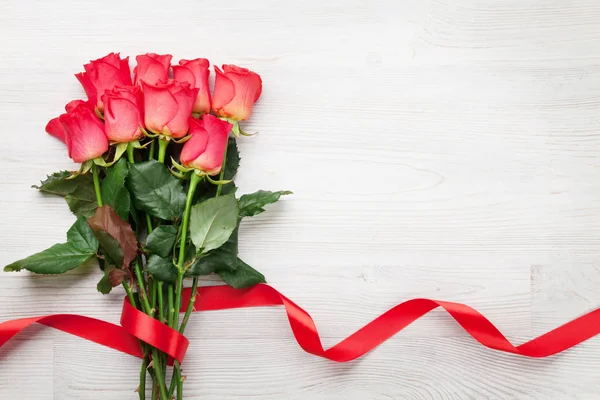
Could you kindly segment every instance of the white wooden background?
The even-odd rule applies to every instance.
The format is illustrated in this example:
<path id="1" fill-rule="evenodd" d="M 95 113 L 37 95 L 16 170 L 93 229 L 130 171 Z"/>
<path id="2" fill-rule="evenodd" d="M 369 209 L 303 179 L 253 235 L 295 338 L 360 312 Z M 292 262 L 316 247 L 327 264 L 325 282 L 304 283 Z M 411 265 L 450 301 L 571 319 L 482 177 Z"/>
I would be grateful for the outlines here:
<path id="1" fill-rule="evenodd" d="M 44 133 L 44 124 L 69 100 L 84 95 L 73 75 L 86 61 L 116 50 L 132 56 L 143 52 L 173 53 L 176 58 L 207 57 L 214 63 L 238 63 L 262 74 L 265 91 L 246 130 L 261 132 L 257 137 L 241 139 L 243 165 L 238 181 L 242 193 L 260 189 L 291 189 L 296 193 L 245 224 L 241 233 L 241 256 L 265 274 L 269 282 L 312 313 L 328 347 L 394 304 L 416 296 L 465 302 L 479 309 L 516 343 L 525 341 L 600 305 L 600 3 L 596 0 L 325 0 L 130 1 L 4 0 L 0 2 L 0 118 L 3 138 L 0 159 L 0 261 L 3 265 L 62 240 L 73 219 L 62 199 L 43 196 L 29 187 L 50 172 L 73 167 L 62 144 Z M 196 313 L 187 331 L 192 344 L 185 365 L 187 399 L 600 399 L 600 337 L 560 355 L 543 360 L 524 359 L 484 349 L 464 334 L 444 312 L 433 312 L 359 361 L 339 365 L 307 355 L 296 346 L 281 308 Z M 51 329 L 34 327 L 0 351 L 0 399 L 135 399 L 140 361 Z M 0 320 L 50 313 L 73 312 L 118 322 L 122 292 L 103 297 L 94 290 L 98 275 L 94 268 L 60 277 L 0 273 Z"/>

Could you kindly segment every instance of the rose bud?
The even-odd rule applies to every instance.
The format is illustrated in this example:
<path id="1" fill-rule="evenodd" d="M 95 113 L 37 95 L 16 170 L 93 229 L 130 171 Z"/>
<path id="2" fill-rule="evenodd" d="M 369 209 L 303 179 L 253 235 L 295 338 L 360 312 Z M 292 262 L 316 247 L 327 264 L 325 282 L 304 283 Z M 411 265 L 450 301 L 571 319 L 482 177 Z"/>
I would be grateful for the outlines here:
<path id="1" fill-rule="evenodd" d="M 109 92 L 106 92 L 102 97 L 105 108 L 105 133 L 110 142 L 125 143 L 137 140 L 143 136 L 141 128 L 143 124 L 141 90 L 139 86 L 128 86 L 124 87 L 118 87 Z"/>
<path id="2" fill-rule="evenodd" d="M 209 175 L 215 175 L 221 171 L 224 155 L 228 140 L 228 135 L 233 125 L 210 114 L 206 114 L 201 121 L 194 118 L 190 118 L 190 129 L 191 139 L 186 142 L 183 147 L 180 156 L 180 162 L 184 167 L 197 169 L 203 171 Z"/>
<path id="3" fill-rule="evenodd" d="M 212 108 L 215 113 L 223 117 L 226 117 L 236 121 L 245 120 L 250 116 L 253 105 L 259 98 L 262 90 L 262 82 L 259 75 L 247 69 L 238 67 L 233 65 L 223 65 L 223 72 L 215 65 L 216 78 L 212 101 Z"/>
<path id="4" fill-rule="evenodd" d="M 173 56 L 168 54 L 164 55 L 160 55 L 153 53 L 149 53 L 136 56 L 137 65 L 134 69 L 134 81 L 136 85 L 139 85 L 141 81 L 151 85 L 167 82 L 170 64 L 172 57 Z"/>
<path id="5" fill-rule="evenodd" d="M 210 72 L 209 68 L 210 64 L 208 60 L 203 58 L 199 58 L 194 60 L 180 60 L 178 66 L 173 66 L 173 73 L 174 79 L 180 82 L 186 82 L 190 84 L 192 88 L 196 88 L 199 90 L 193 106 L 193 113 L 203 114 L 210 113 L 211 107 L 210 88 L 209 90 L 208 80 Z"/>
<path id="6" fill-rule="evenodd" d="M 104 132 L 104 124 L 89 107 L 87 104 L 83 102 L 71 108 L 68 112 L 50 121 L 46 127 L 46 131 L 66 143 L 69 155 L 75 162 L 80 163 L 99 157 L 108 150 L 109 145 L 108 140 Z"/>
<path id="7" fill-rule="evenodd" d="M 189 128 L 189 119 L 192 112 L 192 108 L 199 89 L 191 88 L 189 84 L 172 81 L 155 85 L 150 85 L 142 80 L 142 87 L 144 94 L 144 109 L 145 125 L 147 129 L 154 133 L 172 137 L 177 139 L 186 135 Z"/>
<path id="8" fill-rule="evenodd" d="M 82 85 L 92 106 L 98 108 L 101 112 L 104 109 L 101 97 L 106 90 L 111 90 L 116 86 L 127 86 L 132 84 L 131 73 L 128 62 L 128 57 L 121 59 L 118 53 L 111 53 L 106 56 L 97 60 L 93 60 L 88 64 L 84 65 L 85 72 L 79 73 L 75 75 Z"/>

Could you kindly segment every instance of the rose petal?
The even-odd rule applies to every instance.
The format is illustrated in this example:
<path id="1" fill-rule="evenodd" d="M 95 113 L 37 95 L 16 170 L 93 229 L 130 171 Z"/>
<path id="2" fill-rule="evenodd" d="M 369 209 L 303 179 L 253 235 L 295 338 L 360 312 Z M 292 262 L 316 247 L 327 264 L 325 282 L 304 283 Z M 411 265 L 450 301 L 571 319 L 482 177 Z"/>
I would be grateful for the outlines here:
<path id="1" fill-rule="evenodd" d="M 109 149 L 108 140 L 104 132 L 103 122 L 85 105 L 81 104 L 69 113 L 61 115 L 59 119 L 64 126 L 66 131 L 67 145 L 69 152 L 69 156 L 76 162 L 81 163 L 100 156 Z"/>
<path id="2" fill-rule="evenodd" d="M 144 94 L 144 117 L 146 128 L 154 133 L 162 133 L 167 124 L 178 114 L 178 102 L 174 96 L 169 92 L 169 88 L 172 84 L 158 86 L 146 84 L 145 82 L 141 82 Z"/>
<path id="3" fill-rule="evenodd" d="M 191 138 L 183 146 L 180 156 L 180 161 L 185 167 L 190 167 L 190 163 L 204 152 L 208 143 L 208 133 L 204 128 L 201 121 L 191 117 L 189 123 Z"/>
<path id="4" fill-rule="evenodd" d="M 225 76 L 223 72 L 216 66 L 214 66 L 215 72 L 215 84 L 213 93 L 212 104 L 212 108 L 215 113 L 219 113 L 220 109 L 226 105 L 234 98 L 235 94 L 235 88 L 233 82 Z"/>
<path id="5" fill-rule="evenodd" d="M 47 124 L 45 128 L 46 132 L 52 136 L 57 138 L 66 144 L 66 137 L 67 133 L 64 125 L 60 121 L 60 117 L 57 117 L 50 120 Z"/>
<path id="6" fill-rule="evenodd" d="M 214 175 L 221 171 L 225 149 L 227 145 L 229 132 L 231 131 L 232 125 L 229 123 L 207 113 L 203 118 L 203 123 L 204 129 L 208 134 L 208 142 L 205 150 L 190 163 L 191 166 L 204 171 L 210 175 Z"/>
<path id="7" fill-rule="evenodd" d="M 167 126 L 169 130 L 174 138 L 181 138 L 187 134 L 189 127 L 189 119 L 191 115 L 194 102 L 198 93 L 198 89 L 182 87 L 173 94 L 178 104 L 177 112 L 171 121 L 168 122 Z"/>

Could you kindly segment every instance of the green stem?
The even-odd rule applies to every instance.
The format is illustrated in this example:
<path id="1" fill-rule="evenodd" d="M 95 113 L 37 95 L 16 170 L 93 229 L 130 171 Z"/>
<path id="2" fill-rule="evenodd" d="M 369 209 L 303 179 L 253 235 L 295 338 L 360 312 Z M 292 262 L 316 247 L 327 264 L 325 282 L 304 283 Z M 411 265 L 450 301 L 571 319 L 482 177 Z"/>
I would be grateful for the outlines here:
<path id="1" fill-rule="evenodd" d="M 179 332 L 183 334 L 184 331 L 189 320 L 191 313 L 193 310 L 197 292 L 198 284 L 198 278 L 197 276 L 192 279 L 194 280 L 193 281 L 191 295 L 185 314 L 180 327 Z"/>
<path id="2" fill-rule="evenodd" d="M 173 297 L 174 297 L 173 287 L 172 285 L 168 285 L 168 290 L 167 288 L 168 294 L 168 326 L 173 326 L 174 312 L 174 301 Z"/>
<path id="3" fill-rule="evenodd" d="M 154 138 L 150 144 L 149 151 L 149 160 L 150 160 L 154 159 L 155 151 L 155 144 L 156 140 L 155 142 Z"/>
<path id="4" fill-rule="evenodd" d="M 163 289 L 163 282 L 158 280 L 157 285 L 158 298 L 159 316 L 159 320 L 161 323 L 165 323 L 164 310 Z"/>
<path id="5" fill-rule="evenodd" d="M 126 150 L 127 156 L 129 163 L 134 164 L 135 163 L 134 154 L 135 148 L 130 144 L 128 144 L 128 146 Z"/>
<path id="6" fill-rule="evenodd" d="M 142 369 L 140 372 L 140 390 L 139 392 L 140 400 L 145 400 L 145 372 L 147 368 L 147 359 L 145 355 L 142 365 Z M 137 307 L 134 295 L 132 289 L 125 280 L 122 284 L 127 294 L 127 296 L 131 304 L 135 307 Z M 166 395 L 166 388 L 164 384 L 164 379 L 163 381 L 164 393 L 163 400 L 168 400 L 168 397 Z M 144 348 L 144 352 L 147 352 L 145 343 L 140 341 L 141 346 Z M 153 359 L 154 357 L 154 353 L 157 353 L 155 348 L 153 350 Z"/>
<path id="7" fill-rule="evenodd" d="M 147 228 L 148 234 L 152 233 L 153 229 L 152 225 L 152 221 L 150 215 L 146 213 L 146 218 Z"/>
<path id="8" fill-rule="evenodd" d="M 155 310 L 157 305 L 157 285 L 158 287 L 156 280 L 151 277 L 148 277 L 148 290 L 150 298 L 150 302 L 151 308 Z"/>
<path id="9" fill-rule="evenodd" d="M 173 395 L 177 386 L 182 386 L 177 383 L 181 381 L 180 369 L 180 365 L 178 361 L 174 361 L 174 368 L 170 385 L 168 392 L 168 394 L 169 398 L 173 398 Z"/>
<path id="10" fill-rule="evenodd" d="M 174 329 L 178 330 L 179 314 L 181 305 L 181 299 L 183 288 L 183 282 L 185 271 L 184 267 L 185 259 L 185 251 L 191 207 L 196 188 L 201 179 L 196 173 L 192 173 L 187 195 L 181 230 L 180 248 L 177 266 L 178 274 L 175 295 L 175 303 L 173 308 L 175 315 L 171 322 L 170 326 Z M 179 363 L 175 361 L 174 369 L 169 392 L 171 396 L 176 385 L 179 400 L 181 399 L 180 395 L 182 392 L 181 371 Z"/>
<path id="11" fill-rule="evenodd" d="M 100 186 L 100 182 L 98 172 L 98 168 L 96 164 L 92 164 L 92 169 L 93 183 L 95 191 L 97 202 L 99 207 L 103 206 L 103 204 Z"/>
<path id="12" fill-rule="evenodd" d="M 168 141 L 162 140 L 158 140 L 159 145 L 158 156 L 158 160 L 159 162 L 164 164 L 164 159 L 166 154 L 166 150 L 169 143 Z"/>
<path id="13" fill-rule="evenodd" d="M 144 356 L 140 372 L 140 379 L 138 391 L 139 397 L 140 400 L 145 400 L 146 384 L 146 374 L 147 370 L 148 360 L 147 356 Z"/>
<path id="14" fill-rule="evenodd" d="M 125 281 L 124 280 L 122 284 L 126 292 L 128 298 L 131 304 L 135 307 L 137 307 L 136 304 L 135 298 L 132 291 L 132 290 L 128 283 Z"/>
<path id="15" fill-rule="evenodd" d="M 197 174 L 192 173 L 187 195 L 185 209 L 182 223 L 179 256 L 177 266 L 178 273 L 177 284 L 175 294 L 175 300 L 174 311 L 178 317 L 180 309 L 181 297 L 183 285 L 183 280 L 185 271 L 184 267 L 187 236 L 191 206 L 196 188 L 201 179 Z M 175 317 L 173 320 L 172 329 L 178 329 L 178 322 L 179 318 Z"/>
<path id="16" fill-rule="evenodd" d="M 154 384 L 154 379 L 153 381 L 152 390 L 151 399 L 154 400 L 158 400 L 158 388 L 156 384 Z"/>
<path id="17" fill-rule="evenodd" d="M 150 305 L 145 287 L 145 282 L 138 262 L 135 262 L 134 267 L 135 274 L 137 279 L 140 301 L 144 310 L 147 315 L 152 316 L 153 312 L 152 308 Z"/>
<path id="18" fill-rule="evenodd" d="M 219 197 L 221 193 L 222 189 L 222 183 L 221 183 L 224 179 L 225 165 L 227 153 L 227 148 L 228 146 L 226 144 L 223 158 L 221 170 L 219 176 L 219 184 L 218 184 L 216 193 L 215 197 Z"/>
<path id="19" fill-rule="evenodd" d="M 166 386 L 162 367 L 159 354 L 157 348 L 152 348 L 152 357 L 153 367 L 155 371 L 155 377 L 158 383 L 160 394 L 161 400 L 169 400 L 169 398 Z"/>
<path id="20" fill-rule="evenodd" d="M 184 271 L 185 251 L 188 229 L 191 208 L 195 191 L 198 184 L 202 178 L 195 173 L 192 173 L 188 190 L 186 201 L 185 209 L 183 217 L 181 234 L 179 254 L 178 262 L 177 267 L 180 275 L 183 275 Z M 177 306 L 176 309 L 177 312 Z"/>
<path id="21" fill-rule="evenodd" d="M 176 368 L 178 372 L 177 373 L 177 400 L 183 400 L 183 383 L 181 374 L 181 370 L 179 364 L 177 364 Z"/>
<path id="22" fill-rule="evenodd" d="M 183 289 L 183 284 L 184 272 L 178 272 L 178 274 L 175 291 L 174 317 L 172 321 L 171 327 L 176 330 L 178 329 L 179 318 L 182 289 Z"/>

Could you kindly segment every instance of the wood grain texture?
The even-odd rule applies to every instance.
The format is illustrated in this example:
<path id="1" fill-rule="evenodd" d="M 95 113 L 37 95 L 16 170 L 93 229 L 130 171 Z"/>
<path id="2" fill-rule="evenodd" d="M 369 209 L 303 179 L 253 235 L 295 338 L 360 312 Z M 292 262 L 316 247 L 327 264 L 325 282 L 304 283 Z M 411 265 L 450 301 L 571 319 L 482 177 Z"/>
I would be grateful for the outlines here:
<path id="1" fill-rule="evenodd" d="M 247 130 L 261 133 L 240 141 L 243 166 L 238 179 L 241 194 L 258 189 L 291 189 L 295 193 L 242 226 L 240 255 L 267 276 L 269 282 L 312 313 L 327 345 L 332 345 L 392 305 L 415 296 L 465 302 L 479 309 L 517 344 L 600 305 L 600 188 L 600 3 L 596 0 L 549 1 L 545 0 L 309 0 L 298 2 L 267 0 L 191 1 L 2 1 L 0 17 L 0 115 L 3 143 L 0 155 L 0 261 L 3 265 L 62 240 L 73 219 L 62 200 L 38 194 L 29 187 L 52 171 L 72 167 L 62 144 L 44 133 L 45 122 L 60 113 L 65 102 L 84 95 L 73 75 L 85 61 L 115 50 L 131 56 L 149 51 L 174 53 L 175 59 L 202 56 L 216 63 L 237 63 L 260 73 L 266 86 Z M 527 360 L 483 349 L 472 341 L 442 312 L 434 312 L 357 362 L 336 365 L 305 354 L 295 345 L 281 309 L 215 311 L 194 316 L 188 330 L 192 344 L 185 364 L 187 399 L 595 399 L 600 397 L 600 339 L 594 339 L 566 353 L 543 360 Z M 138 360 L 57 332 L 35 327 L 0 353 L 0 399 L 136 399 Z M 103 297 L 95 292 L 96 272 L 92 269 L 57 278 L 33 276 L 24 273 L 0 274 L 0 320 L 45 313 L 74 312 L 118 322 L 121 293 Z"/>

